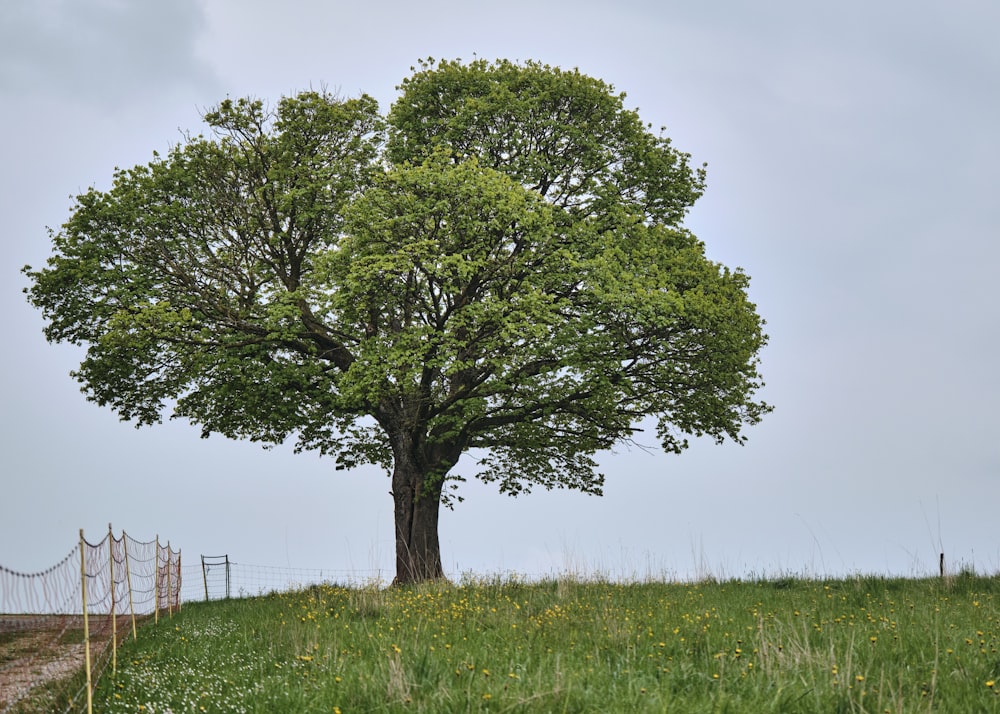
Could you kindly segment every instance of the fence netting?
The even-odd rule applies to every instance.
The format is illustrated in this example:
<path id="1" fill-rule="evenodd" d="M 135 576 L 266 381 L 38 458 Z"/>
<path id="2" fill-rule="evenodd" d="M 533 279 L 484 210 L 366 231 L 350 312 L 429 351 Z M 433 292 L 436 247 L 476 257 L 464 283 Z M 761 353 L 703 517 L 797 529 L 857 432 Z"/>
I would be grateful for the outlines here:
<path id="1" fill-rule="evenodd" d="M 92 683 L 110 662 L 115 663 L 116 645 L 124 635 L 136 636 L 137 619 L 169 613 L 181 607 L 181 553 L 156 541 L 139 541 L 124 533 L 116 539 L 110 530 L 97 544 L 87 541 L 81 532 L 79 543 L 59 563 L 41 572 L 23 573 L 0 565 L 0 714 L 7 712 L 39 685 L 63 679 L 85 668 L 92 669 Z M 78 691 L 69 693 L 57 711 L 77 710 L 89 689 L 86 684 Z"/>
<path id="2" fill-rule="evenodd" d="M 321 584 L 333 584 L 350 587 L 368 586 L 374 584 L 384 584 L 384 572 L 377 570 L 302 568 L 251 564 L 232 561 L 228 555 L 215 556 L 202 556 L 201 563 L 188 564 L 183 568 L 184 602 L 258 596 L 273 592 L 284 592 Z"/>

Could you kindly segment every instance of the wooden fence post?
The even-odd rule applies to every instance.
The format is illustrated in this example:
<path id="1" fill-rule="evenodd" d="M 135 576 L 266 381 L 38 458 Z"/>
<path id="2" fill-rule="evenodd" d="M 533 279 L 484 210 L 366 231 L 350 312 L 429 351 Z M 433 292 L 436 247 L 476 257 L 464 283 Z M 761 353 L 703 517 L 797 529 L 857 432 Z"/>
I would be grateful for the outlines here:
<path id="1" fill-rule="evenodd" d="M 130 567 L 127 546 L 127 536 L 123 529 L 122 535 L 124 558 L 126 573 L 126 580 L 129 597 L 129 606 L 131 617 L 133 636 L 134 641 L 137 640 L 137 634 L 136 621 L 134 609 L 134 604 L 131 580 Z"/>
<path id="2" fill-rule="evenodd" d="M 160 596 L 159 563 L 159 552 L 160 548 L 159 544 L 158 533 L 155 539 L 154 572 L 154 624 L 158 623 L 159 600 Z"/>
<path id="3" fill-rule="evenodd" d="M 86 684 L 87 690 L 87 710 L 88 714 L 93 714 L 92 677 L 90 655 L 90 644 L 87 599 L 86 568 L 86 544 L 82 527 L 80 533 L 81 571 L 82 608 L 84 631 L 85 657 Z"/>
<path id="4" fill-rule="evenodd" d="M 179 613 L 182 611 L 182 600 L 181 596 L 182 580 L 181 574 L 182 570 L 181 560 L 182 556 L 181 552 L 179 550 L 176 562 L 177 577 L 175 586 L 177 592 L 176 601 L 177 609 Z"/>
<path id="5" fill-rule="evenodd" d="M 117 624 L 116 601 L 116 587 L 114 571 L 114 542 L 112 524 L 109 522 L 108 535 L 109 565 L 110 601 L 110 611 L 112 622 L 112 670 L 113 676 L 117 671 Z"/>
<path id="6" fill-rule="evenodd" d="M 166 590 L 167 602 L 168 616 L 172 618 L 172 606 L 173 594 L 171 588 L 172 567 L 170 543 L 168 539 L 167 544 L 167 579 L 166 584 L 167 588 Z"/>

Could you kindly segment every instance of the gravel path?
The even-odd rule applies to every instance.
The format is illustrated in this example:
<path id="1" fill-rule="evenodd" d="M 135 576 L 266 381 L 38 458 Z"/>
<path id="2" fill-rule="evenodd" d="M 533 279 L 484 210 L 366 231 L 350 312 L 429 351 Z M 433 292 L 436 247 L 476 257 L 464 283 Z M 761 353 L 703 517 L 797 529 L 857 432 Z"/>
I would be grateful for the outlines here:
<path id="1" fill-rule="evenodd" d="M 66 633 L 73 630 L 82 630 L 82 618 L 78 616 L 26 617 L 15 617 L 2 615 L 0 619 L 0 714 L 9 711 L 18 703 L 30 695 L 32 690 L 48 683 L 71 677 L 84 667 L 85 645 L 74 637 L 65 637 Z M 91 616 L 89 620 L 92 629 L 91 650 L 92 655 L 102 651 L 110 638 L 107 625 L 108 618 Z"/>

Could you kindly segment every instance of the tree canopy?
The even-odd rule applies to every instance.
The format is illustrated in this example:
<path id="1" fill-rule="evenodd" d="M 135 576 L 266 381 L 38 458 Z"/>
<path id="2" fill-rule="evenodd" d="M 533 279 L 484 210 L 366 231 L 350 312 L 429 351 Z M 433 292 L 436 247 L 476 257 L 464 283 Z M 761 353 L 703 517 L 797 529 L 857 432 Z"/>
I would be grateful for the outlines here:
<path id="1" fill-rule="evenodd" d="M 706 259 L 703 243 L 681 223 L 705 187 L 705 173 L 624 105 L 624 96 L 599 79 L 533 62 L 427 61 L 402 82 L 398 99 L 384 117 L 372 97 L 343 98 L 324 91 L 303 92 L 270 105 L 254 99 L 225 100 L 204 115 L 210 134 L 192 136 L 146 165 L 116 171 L 111 189 L 80 194 L 66 223 L 51 235 L 53 255 L 40 271 L 27 267 L 29 301 L 44 312 L 47 339 L 86 345 L 86 357 L 74 374 L 89 398 L 139 425 L 156 423 L 166 414 L 187 419 L 209 433 L 273 444 L 287 441 L 334 457 L 340 467 L 381 463 L 392 475 L 397 543 L 397 580 L 410 582 L 442 575 L 437 530 L 439 505 L 450 500 L 449 482 L 466 475 L 493 482 L 512 495 L 539 485 L 601 493 L 594 455 L 632 437 L 640 421 L 653 416 L 664 451 L 681 452 L 691 435 L 744 442 L 744 427 L 757 423 L 770 407 L 756 398 L 763 322 L 747 295 L 748 276 Z M 452 469 L 469 449 L 477 456 L 459 475 Z"/>

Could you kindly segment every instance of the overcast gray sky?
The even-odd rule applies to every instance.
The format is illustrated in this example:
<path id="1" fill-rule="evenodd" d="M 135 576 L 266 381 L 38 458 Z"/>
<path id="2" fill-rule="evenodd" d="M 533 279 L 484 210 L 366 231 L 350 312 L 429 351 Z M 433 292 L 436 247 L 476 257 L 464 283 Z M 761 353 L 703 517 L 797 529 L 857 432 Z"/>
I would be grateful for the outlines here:
<path id="1" fill-rule="evenodd" d="M 417 58 L 535 59 L 600 77 L 628 94 L 627 103 L 708 169 L 708 190 L 687 221 L 716 261 L 745 268 L 772 341 L 762 356 L 766 399 L 777 408 L 741 447 L 697 443 L 680 457 L 634 449 L 601 455 L 608 481 L 603 499 L 558 490 L 511 499 L 480 483 L 464 485 L 465 502 L 441 518 L 443 558 L 448 574 L 600 570 L 611 575 L 740 576 L 777 573 L 922 575 L 935 572 L 940 547 L 952 565 L 1000 571 L 1000 471 L 997 272 L 1000 259 L 1000 7 L 992 0 L 847 0 L 837 3 L 678 0 L 601 2 L 433 0 L 425 3 L 213 0 L 3 0 L 0 4 L 0 311 L 5 339 L 0 353 L 0 564 L 21 571 L 43 570 L 69 552 L 81 526 L 96 541 L 111 523 L 135 537 L 168 539 L 194 564 L 199 554 L 225 554 L 242 563 L 392 574 L 392 505 L 387 477 L 374 468 L 345 473 L 313 455 L 200 436 L 198 429 L 180 421 L 140 431 L 85 400 L 68 374 L 82 357 L 79 349 L 45 343 L 41 315 L 24 302 L 22 265 L 41 266 L 50 252 L 46 226 L 57 227 L 68 218 L 72 194 L 109 186 L 113 169 L 142 163 L 201 126 L 199 113 L 229 95 L 271 99 L 324 84 L 347 95 L 370 93 L 387 109 Z"/>

